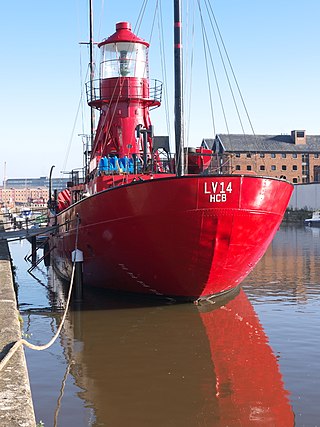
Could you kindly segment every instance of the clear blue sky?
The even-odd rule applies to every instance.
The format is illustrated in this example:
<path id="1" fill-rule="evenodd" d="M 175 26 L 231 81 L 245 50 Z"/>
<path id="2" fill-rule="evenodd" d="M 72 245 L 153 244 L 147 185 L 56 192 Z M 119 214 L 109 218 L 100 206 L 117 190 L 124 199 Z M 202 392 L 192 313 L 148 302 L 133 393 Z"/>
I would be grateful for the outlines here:
<path id="1" fill-rule="evenodd" d="M 87 0 L 27 1 L 2 2 L 0 24 L 1 52 L 0 80 L 1 84 L 0 119 L 1 131 L 0 184 L 3 179 L 5 161 L 7 178 L 48 176 L 51 164 L 55 165 L 55 177 L 63 169 L 69 170 L 82 165 L 82 144 L 78 134 L 88 132 L 88 110 L 80 109 L 77 115 L 85 69 L 88 60 L 87 48 L 78 44 L 88 39 Z M 305 129 L 308 134 L 320 134 L 319 110 L 320 94 L 320 29 L 320 0 L 214 0 L 212 4 L 256 134 L 272 134 L 289 133 L 293 129 Z M 113 33 L 116 21 L 127 20 L 135 24 L 142 0 L 123 0 L 119 2 L 105 0 L 103 9 L 100 1 L 95 0 L 95 40 L 99 41 Z M 203 137 L 213 137 L 212 126 L 207 123 L 208 106 L 201 103 L 202 96 L 207 90 L 205 86 L 206 76 L 194 76 L 192 119 L 190 126 L 191 145 L 198 145 Z M 152 44 L 150 54 L 150 77 L 161 79 L 158 50 Z M 169 0 L 164 0 L 163 7 L 166 36 L 170 42 L 172 29 L 172 8 Z M 149 39 L 154 0 L 150 0 L 139 36 Z M 152 117 L 157 134 L 165 134 L 164 105 L 162 111 L 156 111 Z M 167 62 L 171 73 L 171 46 L 167 45 Z M 239 127 L 230 120 L 230 133 L 240 132 Z M 196 58 L 194 67 L 197 72 L 204 68 Z M 225 132 L 225 128 L 216 123 L 217 132 Z M 196 45 L 201 52 L 200 38 L 196 38 Z"/>

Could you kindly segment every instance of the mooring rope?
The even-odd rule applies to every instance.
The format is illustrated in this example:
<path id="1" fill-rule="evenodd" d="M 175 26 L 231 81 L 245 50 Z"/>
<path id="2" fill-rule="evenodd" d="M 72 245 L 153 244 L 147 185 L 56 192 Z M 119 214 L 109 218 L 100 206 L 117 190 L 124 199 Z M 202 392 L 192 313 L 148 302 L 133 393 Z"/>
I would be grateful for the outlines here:
<path id="1" fill-rule="evenodd" d="M 14 355 L 21 345 L 24 345 L 30 349 L 40 351 L 48 349 L 55 342 L 59 335 L 64 324 L 70 303 L 73 285 L 76 261 L 76 257 L 74 257 L 71 277 L 68 295 L 64 313 L 61 321 L 56 333 L 51 340 L 47 343 L 43 345 L 35 345 L 29 342 L 22 338 L 15 342 L 15 344 L 11 347 L 9 351 L 6 355 L 0 362 L 0 372 L 4 368 L 11 358 Z M 77 218 L 76 238 L 75 245 L 75 249 L 77 249 L 78 239 L 79 218 Z"/>

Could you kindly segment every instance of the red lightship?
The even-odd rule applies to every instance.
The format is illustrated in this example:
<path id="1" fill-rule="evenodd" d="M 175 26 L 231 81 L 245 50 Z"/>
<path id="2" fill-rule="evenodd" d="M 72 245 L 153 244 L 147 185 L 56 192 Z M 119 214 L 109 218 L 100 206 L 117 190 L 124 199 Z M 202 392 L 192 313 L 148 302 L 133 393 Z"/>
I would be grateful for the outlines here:
<path id="1" fill-rule="evenodd" d="M 52 261 L 59 274 L 66 279 L 70 278 L 72 266 L 71 254 L 75 247 L 76 238 L 78 247 L 83 253 L 83 278 L 85 286 L 96 286 L 114 290 L 145 294 L 178 297 L 193 300 L 225 292 L 235 288 L 254 267 L 266 250 L 280 224 L 292 192 L 292 185 L 284 180 L 258 176 L 213 173 L 216 159 L 211 150 L 200 148 L 187 152 L 183 147 L 181 127 L 181 76 L 180 32 L 175 32 L 176 103 L 175 112 L 176 155 L 173 161 L 169 155 L 168 137 L 155 137 L 149 114 L 149 108 L 161 106 L 161 82 L 150 83 L 148 75 L 148 43 L 131 32 L 129 23 L 121 22 L 116 25 L 116 32 L 98 45 L 101 51 L 100 78 L 87 84 L 88 103 L 91 107 L 99 110 L 100 115 L 83 181 L 75 171 L 69 188 L 59 194 L 56 201 L 50 200 L 52 218 L 59 226 L 49 240 Z M 175 22 L 179 21 L 180 12 L 175 9 Z M 189 167 L 184 165 L 189 158 Z"/>

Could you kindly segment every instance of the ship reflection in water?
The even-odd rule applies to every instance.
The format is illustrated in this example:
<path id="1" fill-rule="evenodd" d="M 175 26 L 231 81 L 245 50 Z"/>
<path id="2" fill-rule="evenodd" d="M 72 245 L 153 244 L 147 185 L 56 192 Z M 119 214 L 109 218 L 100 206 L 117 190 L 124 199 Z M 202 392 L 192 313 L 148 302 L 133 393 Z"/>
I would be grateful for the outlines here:
<path id="1" fill-rule="evenodd" d="M 243 290 L 230 301 L 212 306 L 196 306 L 192 304 L 174 305 L 130 302 L 93 290 L 88 294 L 80 310 L 75 307 L 69 312 L 60 339 L 48 350 L 40 353 L 25 349 L 37 421 L 42 420 L 46 426 L 91 427 L 122 427 L 128 425 L 135 427 L 222 427 L 254 426 L 297 427 L 317 425 L 320 418 L 319 397 L 319 337 L 320 331 L 319 310 L 320 244 L 319 229 L 314 230 L 310 227 L 281 227 L 266 254 L 243 284 Z M 46 343 L 54 333 L 62 315 L 58 308 L 64 305 L 64 292 L 60 282 L 44 267 L 32 271 L 38 279 L 49 280 L 43 287 L 26 272 L 28 266 L 23 259 L 30 250 L 30 244 L 13 242 L 10 248 L 17 274 L 19 306 L 24 322 L 23 330 L 35 344 Z"/>
<path id="2" fill-rule="evenodd" d="M 78 394 L 87 408 L 91 408 L 95 419 L 90 425 L 95 426 L 191 426 L 287 426 L 294 426 L 294 417 L 282 379 L 277 360 L 268 343 L 268 339 L 251 304 L 242 289 L 231 301 L 204 306 L 184 305 L 140 306 L 130 305 L 119 307 L 103 294 L 88 295 L 85 307 L 80 311 L 73 310 L 68 318 L 62 343 L 71 374 L 77 386 L 82 390 Z"/>

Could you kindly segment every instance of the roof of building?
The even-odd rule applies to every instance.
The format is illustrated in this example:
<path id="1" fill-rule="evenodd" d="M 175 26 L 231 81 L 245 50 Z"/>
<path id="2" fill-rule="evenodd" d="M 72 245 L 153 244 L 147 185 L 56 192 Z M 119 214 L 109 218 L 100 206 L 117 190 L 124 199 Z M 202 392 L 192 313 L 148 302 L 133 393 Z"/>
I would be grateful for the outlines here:
<path id="1" fill-rule="evenodd" d="M 320 135 L 306 135 L 306 144 L 295 144 L 291 135 L 262 135 L 224 134 L 217 135 L 225 151 L 230 152 L 301 152 L 320 152 Z M 216 140 L 208 138 L 209 139 L 204 138 L 203 141 L 208 148 L 212 149 L 215 145 Z"/>
<path id="2" fill-rule="evenodd" d="M 6 179 L 6 187 L 9 188 L 9 187 L 14 188 L 24 188 L 29 187 L 27 188 L 40 187 L 49 187 L 49 178 L 47 177 L 42 177 L 38 178 L 10 178 Z M 58 188 L 64 188 L 69 179 L 67 178 L 52 178 L 52 187 L 53 189 Z"/>

